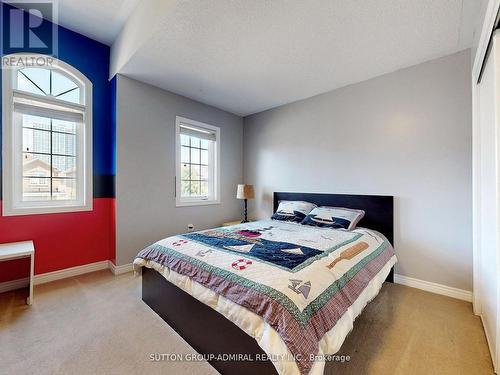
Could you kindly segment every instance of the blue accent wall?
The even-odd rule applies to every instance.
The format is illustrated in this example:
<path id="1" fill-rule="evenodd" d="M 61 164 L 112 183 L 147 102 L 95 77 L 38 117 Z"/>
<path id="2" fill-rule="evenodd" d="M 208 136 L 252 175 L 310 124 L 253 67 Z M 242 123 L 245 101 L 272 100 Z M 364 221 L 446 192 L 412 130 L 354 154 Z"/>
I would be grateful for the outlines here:
<path id="1" fill-rule="evenodd" d="M 116 136 L 117 114 L 117 79 L 116 74 L 110 82 L 111 108 L 111 140 L 110 144 L 112 148 L 110 165 L 111 163 L 112 174 L 115 175 L 116 173 Z"/>
<path id="2" fill-rule="evenodd" d="M 115 153 L 115 113 L 116 81 L 108 81 L 109 71 L 110 47 L 99 42 L 60 26 L 58 26 L 58 58 L 76 68 L 92 82 L 93 86 L 93 164 L 94 186 L 94 198 L 107 197 L 114 197 Z M 3 4 L 4 10 L 9 8 L 11 5 Z M 2 15 L 6 16 L 8 12 L 4 11 Z M 5 53 L 11 53 L 7 49 Z"/>

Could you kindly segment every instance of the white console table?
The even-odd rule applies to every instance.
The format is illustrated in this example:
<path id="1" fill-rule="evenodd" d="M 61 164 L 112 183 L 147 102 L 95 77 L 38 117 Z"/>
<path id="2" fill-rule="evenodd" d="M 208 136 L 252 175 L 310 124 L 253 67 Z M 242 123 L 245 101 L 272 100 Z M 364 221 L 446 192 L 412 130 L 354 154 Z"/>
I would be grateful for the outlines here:
<path id="1" fill-rule="evenodd" d="M 33 300 L 33 290 L 34 268 L 34 253 L 35 251 L 33 241 L 22 241 L 24 242 L 6 243 L 0 244 L 0 261 L 4 261 L 17 259 L 21 258 L 30 257 L 30 266 L 29 289 L 29 295 L 27 299 L 27 304 L 32 306 Z"/>

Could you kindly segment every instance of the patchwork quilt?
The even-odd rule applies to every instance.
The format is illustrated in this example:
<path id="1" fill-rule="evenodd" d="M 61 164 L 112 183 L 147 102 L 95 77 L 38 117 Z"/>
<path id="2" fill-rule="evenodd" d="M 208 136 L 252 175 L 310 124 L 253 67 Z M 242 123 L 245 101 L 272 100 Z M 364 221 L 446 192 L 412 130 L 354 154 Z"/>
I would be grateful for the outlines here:
<path id="1" fill-rule="evenodd" d="M 393 249 L 386 239 L 377 232 L 362 228 L 350 232 L 339 230 L 306 226 L 294 223 L 271 220 L 264 220 L 169 237 L 146 248 L 139 253 L 134 263 L 138 267 L 156 263 L 190 279 L 258 315 L 278 333 L 292 355 L 301 374 L 308 374 L 313 366 L 314 356 L 318 354 L 319 344 L 322 339 L 337 323 L 358 298 L 371 281 L 383 268 L 388 270 L 388 262 L 392 266 L 396 260 Z"/>

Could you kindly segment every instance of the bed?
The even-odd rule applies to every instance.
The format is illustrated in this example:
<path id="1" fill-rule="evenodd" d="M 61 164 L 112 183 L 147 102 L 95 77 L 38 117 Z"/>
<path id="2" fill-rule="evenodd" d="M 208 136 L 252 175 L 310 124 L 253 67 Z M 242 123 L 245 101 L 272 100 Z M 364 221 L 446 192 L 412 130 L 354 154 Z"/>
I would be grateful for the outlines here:
<path id="1" fill-rule="evenodd" d="M 170 325 L 221 374 L 322 374 L 325 366 L 324 356 L 335 354 L 352 328 L 354 319 L 360 314 L 365 305 L 377 295 L 384 281 L 393 282 L 393 266 L 397 260 L 392 249 L 393 237 L 393 197 L 383 196 L 274 192 L 274 212 L 280 200 L 302 200 L 321 206 L 331 206 L 365 210 L 366 214 L 353 232 L 304 226 L 300 224 L 266 220 L 169 237 L 142 250 L 134 262 L 135 267 L 142 270 L 142 300 Z"/>

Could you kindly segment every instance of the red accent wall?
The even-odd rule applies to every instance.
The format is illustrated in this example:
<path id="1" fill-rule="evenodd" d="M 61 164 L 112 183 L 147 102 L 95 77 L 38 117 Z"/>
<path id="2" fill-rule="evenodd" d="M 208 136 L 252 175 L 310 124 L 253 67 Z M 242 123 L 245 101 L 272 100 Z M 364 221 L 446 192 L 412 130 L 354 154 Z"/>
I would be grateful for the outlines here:
<path id="1" fill-rule="evenodd" d="M 56 26 L 58 42 L 58 58 L 76 68 L 92 82 L 93 107 L 92 112 L 92 135 L 93 211 L 69 213 L 17 216 L 5 217 L 0 215 L 0 243 L 28 240 L 33 240 L 35 247 L 35 273 L 39 274 L 115 258 L 114 250 L 115 246 L 115 181 L 114 183 L 116 150 L 115 130 L 116 124 L 116 80 L 109 81 L 109 65 L 110 47 L 60 26 Z M 0 262 L 0 283 L 25 277 L 29 274 L 28 262 L 24 259 L 11 262 Z M 0 6 L 6 14 L 13 7 L 0 1 Z M 19 52 L 19 49 L 11 50 L 5 45 L 0 55 L 13 52 Z M 0 210 L 2 201 L 0 190 Z M 26 48 L 27 53 L 34 52 Z M 0 89 L 0 107 L 2 93 Z M 2 135 L 0 133 L 0 149 Z"/>
<path id="2" fill-rule="evenodd" d="M 35 247 L 35 274 L 39 274 L 105 260 L 111 260 L 115 258 L 115 198 L 96 198 L 93 202 L 93 211 L 83 212 L 21 216 L 0 216 L 0 243 L 33 240 Z M 0 262 L 0 283 L 29 276 L 29 264 L 27 260 L 21 259 L 8 262 Z"/>

